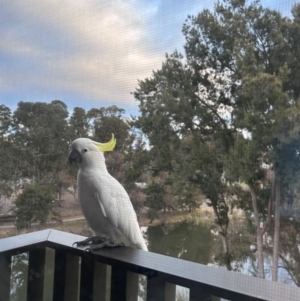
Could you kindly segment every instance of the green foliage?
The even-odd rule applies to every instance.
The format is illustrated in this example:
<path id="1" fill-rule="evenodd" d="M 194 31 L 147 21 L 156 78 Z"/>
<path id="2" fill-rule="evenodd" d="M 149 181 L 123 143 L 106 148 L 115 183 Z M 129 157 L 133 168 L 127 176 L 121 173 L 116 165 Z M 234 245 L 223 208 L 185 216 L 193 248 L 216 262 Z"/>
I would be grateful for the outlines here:
<path id="1" fill-rule="evenodd" d="M 207 183 L 211 189 L 213 184 L 217 200 L 219 194 L 217 186 L 223 187 L 221 180 L 222 171 L 221 154 L 221 149 L 229 148 L 229 137 L 231 137 L 224 121 L 217 112 L 218 105 L 208 101 L 208 95 L 215 97 L 217 92 L 217 87 L 213 93 L 210 87 L 199 86 L 190 67 L 183 63 L 182 56 L 176 52 L 166 58 L 161 69 L 153 73 L 152 78 L 139 82 L 139 86 L 134 95 L 140 103 L 141 117 L 137 120 L 136 125 L 148 137 L 151 147 L 150 152 L 154 177 L 165 171 L 172 175 L 173 189 L 178 200 L 185 200 L 186 205 L 191 208 L 199 205 L 199 198 L 191 195 L 195 193 L 195 189 L 190 186 L 191 182 L 203 191 L 206 189 L 205 196 L 210 198 L 212 192 L 206 193 L 209 189 Z M 218 131 L 224 132 L 228 134 L 222 135 Z M 208 93 L 199 93 L 203 90 Z M 211 150 L 215 148 L 216 152 Z M 206 167 L 210 169 L 209 173 Z"/>
<path id="2" fill-rule="evenodd" d="M 188 208 L 190 211 L 194 209 L 198 208 L 202 201 L 202 200 L 199 194 L 199 191 L 195 186 L 188 182 L 183 179 L 176 179 L 173 183 L 172 187 L 178 204 L 179 208 L 184 209 Z"/>
<path id="3" fill-rule="evenodd" d="M 16 212 L 16 227 L 19 229 L 31 227 L 32 222 L 37 222 L 42 224 L 46 223 L 47 219 L 50 213 L 55 219 L 59 219 L 59 216 L 54 207 L 54 193 L 52 187 L 42 186 L 36 184 L 26 186 L 24 190 L 17 198 L 15 203 L 16 207 L 15 214 Z"/>
<path id="4" fill-rule="evenodd" d="M 125 111 L 122 109 L 114 105 L 106 108 L 103 107 L 99 109 L 92 109 L 86 113 L 90 119 L 90 123 L 92 123 L 93 136 L 92 138 L 97 141 L 105 142 L 111 140 L 111 135 L 113 132 L 117 141 L 115 151 L 123 151 L 130 143 L 130 136 L 129 132 L 130 128 L 130 125 L 123 121 L 122 118 Z"/>
<path id="5" fill-rule="evenodd" d="M 186 59 L 177 52 L 167 56 L 160 69 L 154 72 L 150 78 L 140 81 L 134 95 L 139 104 L 141 114 L 136 123 L 150 141 L 150 159 L 154 179 L 168 172 L 172 186 L 172 191 L 179 204 L 188 197 L 193 204 L 194 192 L 198 190 L 208 200 L 208 204 L 213 207 L 217 224 L 225 236 L 229 222 L 228 209 L 235 205 L 246 210 L 255 211 L 257 228 L 261 219 L 266 221 L 269 199 L 274 190 L 274 176 L 282 189 L 282 203 L 296 190 L 300 174 L 299 157 L 300 151 L 299 104 L 300 86 L 299 49 L 300 45 L 299 32 L 299 5 L 293 6 L 293 21 L 281 16 L 279 12 L 261 6 L 259 1 L 249 2 L 244 1 L 227 0 L 217 2 L 213 13 L 205 9 L 196 16 L 189 16 L 182 29 L 186 39 L 185 47 Z M 244 184 L 248 189 L 242 189 L 237 184 Z"/>
<path id="6" fill-rule="evenodd" d="M 146 195 L 146 200 L 145 205 L 158 211 L 164 208 L 164 199 L 165 191 L 163 186 L 161 183 L 157 183 L 153 181 L 147 186 L 144 191 Z"/>
<path id="7" fill-rule="evenodd" d="M 8 134 L 12 123 L 11 118 L 11 110 L 7 107 L 4 105 L 0 105 L 0 137 L 2 137 Z"/>
<path id="8" fill-rule="evenodd" d="M 285 212 L 283 212 L 283 217 L 281 221 L 281 227 L 284 229 L 281 232 L 281 245 L 282 251 L 280 256 L 281 262 L 283 266 L 288 272 L 293 283 L 299 286 L 300 284 L 300 266 L 299 268 L 300 255 L 298 245 L 299 247 L 299 238 L 300 224 L 299 219 L 292 219 L 288 218 L 289 214 L 285 215 Z"/>
<path id="9" fill-rule="evenodd" d="M 243 131 L 248 136 L 247 140 L 237 133 L 229 158 L 225 160 L 226 166 L 226 179 L 233 181 L 241 181 L 254 184 L 257 188 L 261 184 L 266 185 L 266 170 L 262 169 L 263 164 L 268 164 L 280 179 L 286 190 L 290 190 L 293 182 L 295 183 L 299 177 L 299 129 L 299 67 L 296 71 L 295 66 L 299 66 L 298 55 L 294 50 L 299 48 L 299 20 L 298 16 L 299 5 L 293 8 L 293 21 L 282 17 L 279 12 L 262 7 L 258 1 L 249 4 L 244 1 L 229 1 L 217 2 L 214 13 L 204 10 L 195 17 L 190 16 L 184 24 L 183 29 L 186 39 L 185 49 L 187 57 L 187 63 L 194 71 L 194 81 L 208 94 L 211 106 L 215 108 L 222 106 L 231 110 L 231 127 L 239 132 Z"/>
<path id="10" fill-rule="evenodd" d="M 259 152 L 258 147 L 253 139 L 244 138 L 242 134 L 238 133 L 235 136 L 235 143 L 230 149 L 229 153 L 225 162 L 226 178 L 232 182 L 243 182 L 247 184 L 250 183 L 254 183 L 258 181 L 263 181 L 265 174 L 261 168 L 262 163 L 264 158 L 263 153 Z"/>
<path id="11" fill-rule="evenodd" d="M 56 175 L 66 161 L 65 155 L 68 151 L 68 143 L 67 122 L 68 112 L 65 104 L 58 100 L 53 101 L 49 104 L 37 102 L 36 103 L 24 102 L 20 102 L 12 117 L 14 123 L 13 128 L 14 132 L 13 136 L 14 140 L 14 145 L 20 152 L 23 159 L 21 162 L 22 176 L 33 178 L 38 182 L 55 183 L 57 180 Z"/>
<path id="12" fill-rule="evenodd" d="M 12 190 L 11 186 L 4 182 L 0 182 L 0 199 L 2 196 L 6 197 L 10 197 L 12 195 L 13 191 L 13 188 Z"/>
<path id="13" fill-rule="evenodd" d="M 7 185 L 16 193 L 22 188 L 23 179 L 26 178 L 32 183 L 52 185 L 60 196 L 62 188 L 72 186 L 76 179 L 77 168 L 67 166 L 67 155 L 69 151 L 70 144 L 75 138 L 88 136 L 93 139 L 102 142 L 110 139 L 113 132 L 117 140 L 117 148 L 113 153 L 107 154 L 107 163 L 109 171 L 123 182 L 124 167 L 124 155 L 128 153 L 136 136 L 130 133 L 130 125 L 122 121 L 123 110 L 115 106 L 91 110 L 87 112 L 83 108 L 75 107 L 70 117 L 66 105 L 61 101 L 55 100 L 50 103 L 36 102 L 19 102 L 17 109 L 12 113 L 9 108 L 2 105 L 0 107 L 0 180 Z"/>
<path id="14" fill-rule="evenodd" d="M 87 112 L 80 107 L 76 107 L 70 115 L 66 106 L 61 100 L 55 100 L 50 103 L 36 102 L 19 102 L 18 107 L 12 113 L 9 108 L 0 105 L 0 184 L 0 195 L 9 197 L 13 191 L 16 195 L 23 187 L 24 181 L 45 187 L 50 185 L 54 190 L 57 199 L 61 199 L 62 189 L 75 185 L 78 166 L 69 166 L 67 160 L 71 141 L 79 137 L 87 137 L 100 142 L 110 141 L 113 132 L 117 140 L 117 145 L 115 151 L 105 154 L 108 171 L 123 184 L 132 197 L 135 208 L 141 208 L 144 196 L 140 188 L 135 186 L 135 181 L 145 181 L 144 170 L 146 173 L 148 163 L 147 156 L 148 152 L 145 148 L 145 144 L 136 130 L 127 122 L 123 118 L 124 110 L 115 106 L 100 109 L 94 108 Z M 29 225 L 33 216 L 25 208 L 22 212 L 26 221 L 25 226 Z"/>
<path id="15" fill-rule="evenodd" d="M 7 107 L 3 105 L 0 105 L 0 167 L 1 165 L 0 172 L 0 181 L 5 181 L 2 184 L 2 193 L 7 194 L 3 191 L 8 191 L 6 186 L 10 186 L 12 190 L 14 188 L 8 182 L 20 176 L 21 172 L 20 167 L 20 161 L 19 159 L 20 153 L 15 146 L 11 137 L 11 131 L 13 123 L 12 118 L 11 110 Z"/>
<path id="16" fill-rule="evenodd" d="M 217 141 L 213 142 L 204 142 L 200 141 L 196 138 L 190 137 L 182 141 L 182 145 L 178 152 L 175 160 L 174 161 L 174 182 L 173 186 L 178 194 L 181 190 L 181 194 L 189 193 L 189 198 L 187 201 L 187 205 L 193 208 L 200 204 L 200 192 L 208 200 L 208 204 L 214 207 L 215 212 L 218 212 L 218 204 L 219 202 L 223 203 L 223 196 L 227 188 L 222 181 L 223 163 L 219 160 L 222 158 L 219 147 L 217 147 Z M 218 213 L 218 224 L 223 225 L 221 224 L 228 225 L 228 218 Z"/>
<path id="17" fill-rule="evenodd" d="M 75 107 L 71 116 L 70 115 L 69 124 L 71 139 L 73 140 L 80 137 L 88 137 L 88 133 L 90 128 L 89 120 L 90 122 L 90 120 L 86 112 L 83 108 L 77 107 Z"/>
<path id="18" fill-rule="evenodd" d="M 124 184 L 129 188 L 136 182 L 147 182 L 147 173 L 149 170 L 149 163 L 151 159 L 151 156 L 149 152 L 146 148 L 146 144 L 142 137 L 141 133 L 135 133 L 135 142 L 132 146 L 128 148 L 126 153 L 124 155 L 124 159 L 127 164 L 127 168 L 124 172 Z"/>

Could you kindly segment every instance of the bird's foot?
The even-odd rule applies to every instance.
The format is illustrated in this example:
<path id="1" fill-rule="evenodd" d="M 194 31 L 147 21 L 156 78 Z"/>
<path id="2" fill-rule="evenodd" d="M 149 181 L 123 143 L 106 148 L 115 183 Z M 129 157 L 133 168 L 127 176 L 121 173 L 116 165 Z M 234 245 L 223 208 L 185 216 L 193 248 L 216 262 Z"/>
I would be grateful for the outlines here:
<path id="1" fill-rule="evenodd" d="M 73 247 L 76 243 L 77 247 L 81 247 L 88 246 L 85 250 L 86 252 L 90 252 L 101 249 L 106 247 L 111 248 L 126 246 L 122 243 L 116 243 L 103 237 L 97 236 L 92 236 L 82 241 L 76 242 L 73 243 Z"/>
<path id="2" fill-rule="evenodd" d="M 104 241 L 103 243 L 99 244 L 92 245 L 85 249 L 85 252 L 91 252 L 104 248 L 110 248 L 123 247 L 126 245 L 123 243 L 116 243 L 112 241 Z"/>
<path id="3" fill-rule="evenodd" d="M 74 242 L 72 246 L 77 245 L 77 247 L 81 247 L 89 245 L 100 244 L 106 241 L 107 239 L 103 237 L 97 236 L 92 236 L 82 241 Z"/>

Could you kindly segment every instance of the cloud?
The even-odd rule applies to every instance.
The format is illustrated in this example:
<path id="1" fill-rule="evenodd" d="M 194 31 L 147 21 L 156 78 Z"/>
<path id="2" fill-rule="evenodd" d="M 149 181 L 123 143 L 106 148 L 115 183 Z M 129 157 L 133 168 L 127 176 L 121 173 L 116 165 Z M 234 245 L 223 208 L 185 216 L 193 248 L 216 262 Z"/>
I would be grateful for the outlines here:
<path id="1" fill-rule="evenodd" d="M 150 46 L 154 43 L 147 29 L 147 23 L 154 9 L 150 6 L 145 8 L 140 6 L 138 1 L 64 1 L 52 0 L 44 1 L 32 0 L 22 1 L 18 0 L 12 5 L 7 1 L 10 11 L 11 18 L 1 22 L 1 26 L 5 31 L 0 48 L 1 58 L 4 63 L 4 70 L 1 75 L 1 88 L 6 90 L 23 89 L 27 91 L 29 86 L 35 89 L 57 91 L 53 94 L 58 94 L 62 91 L 68 91 L 74 95 L 79 95 L 84 99 L 95 101 L 106 101 L 115 103 L 127 101 L 134 102 L 130 93 L 137 85 L 137 79 L 143 79 L 151 75 L 152 70 L 159 68 L 165 54 Z"/>
<path id="2" fill-rule="evenodd" d="M 1 0 L 0 11 L 1 42 L 0 47 L 0 99 L 12 103 L 20 100 L 31 101 L 49 101 L 57 99 L 80 106 L 88 102 L 93 107 L 114 104 L 124 108 L 130 107 L 137 110 L 137 104 L 130 93 L 134 91 L 138 84 L 138 79 L 142 80 L 151 75 L 152 70 L 160 69 L 165 53 L 173 52 L 176 48 L 183 53 L 184 38 L 181 32 L 183 23 L 188 14 L 195 15 L 205 8 L 213 9 L 213 2 L 208 0 L 201 2 L 197 0 L 182 1 L 166 0 L 88 0 L 49 0 L 45 1 L 35 0 Z M 297 0 L 289 0 L 277 8 L 285 12 L 290 10 L 292 5 Z M 268 5 L 268 0 L 264 0 L 263 5 Z"/>

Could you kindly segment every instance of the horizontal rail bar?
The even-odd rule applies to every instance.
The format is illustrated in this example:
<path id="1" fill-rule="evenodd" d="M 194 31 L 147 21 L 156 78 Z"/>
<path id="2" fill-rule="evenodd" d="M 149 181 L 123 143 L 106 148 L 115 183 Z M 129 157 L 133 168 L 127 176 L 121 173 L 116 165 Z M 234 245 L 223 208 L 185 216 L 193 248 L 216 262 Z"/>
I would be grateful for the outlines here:
<path id="1" fill-rule="evenodd" d="M 161 291 L 161 285 L 174 284 L 190 288 L 190 296 L 204 296 L 196 300 L 205 300 L 207 295 L 225 298 L 229 300 L 261 301 L 265 300 L 272 301 L 281 301 L 285 300 L 294 301 L 300 301 L 300 289 L 284 284 L 261 279 L 226 270 L 221 268 L 211 267 L 188 261 L 125 247 L 112 249 L 103 249 L 92 253 L 84 252 L 84 249 L 77 248 L 72 246 L 74 242 L 84 239 L 86 237 L 50 229 L 37 232 L 6 238 L 0 240 L 0 263 L 5 266 L 5 258 L 19 253 L 47 247 L 64 252 L 83 258 L 85 263 L 90 257 L 96 262 L 112 266 L 112 287 L 117 283 L 124 283 L 125 271 L 144 275 L 148 278 L 149 289 L 157 289 L 160 296 L 166 295 L 170 295 L 169 290 L 165 291 Z M 118 293 L 121 296 L 127 295 L 121 287 Z M 112 296 L 113 300 L 117 298 L 114 291 Z M 147 292 L 148 297 L 151 298 L 151 292 Z"/>

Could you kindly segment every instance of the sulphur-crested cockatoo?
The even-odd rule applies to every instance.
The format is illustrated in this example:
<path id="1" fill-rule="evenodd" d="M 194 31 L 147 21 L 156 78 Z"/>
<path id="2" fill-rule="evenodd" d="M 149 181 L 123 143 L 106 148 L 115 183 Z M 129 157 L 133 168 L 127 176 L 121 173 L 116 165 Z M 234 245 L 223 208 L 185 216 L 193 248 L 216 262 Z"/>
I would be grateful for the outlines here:
<path id="1" fill-rule="evenodd" d="M 112 139 L 107 143 L 99 143 L 86 138 L 79 138 L 73 141 L 69 158 L 70 164 L 74 161 L 79 163 L 80 166 L 77 178 L 78 196 L 79 202 L 84 215 L 90 227 L 99 238 L 105 236 L 110 240 L 106 241 L 89 238 L 86 243 L 78 241 L 77 246 L 85 245 L 92 240 L 92 245 L 88 250 L 94 250 L 106 246 L 111 247 L 124 245 L 144 250 L 148 250 L 137 221 L 137 217 L 128 195 L 122 185 L 113 177 L 108 173 L 105 162 L 104 152 L 113 150 L 115 146 L 116 142 L 113 134 Z"/>

